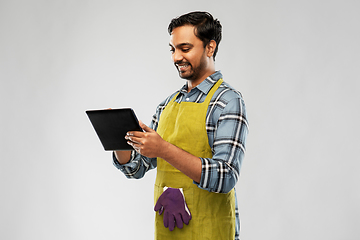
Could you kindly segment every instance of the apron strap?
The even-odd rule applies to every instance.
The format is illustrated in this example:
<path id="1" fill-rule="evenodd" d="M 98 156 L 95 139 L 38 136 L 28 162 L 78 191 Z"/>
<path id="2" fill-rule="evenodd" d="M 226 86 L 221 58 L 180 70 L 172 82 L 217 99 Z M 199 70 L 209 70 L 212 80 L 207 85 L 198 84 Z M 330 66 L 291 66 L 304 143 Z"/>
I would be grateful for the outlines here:
<path id="1" fill-rule="evenodd" d="M 216 84 L 213 85 L 213 86 L 207 95 L 205 100 L 204 100 L 203 104 L 209 105 L 210 102 L 215 92 L 223 82 L 223 79 L 219 79 Z"/>

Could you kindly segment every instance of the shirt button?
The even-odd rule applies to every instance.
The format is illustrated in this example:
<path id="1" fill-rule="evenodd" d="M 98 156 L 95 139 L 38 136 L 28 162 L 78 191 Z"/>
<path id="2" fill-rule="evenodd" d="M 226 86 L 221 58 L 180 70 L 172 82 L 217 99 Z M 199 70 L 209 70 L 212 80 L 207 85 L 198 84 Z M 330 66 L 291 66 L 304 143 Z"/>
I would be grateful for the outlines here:
<path id="1" fill-rule="evenodd" d="M 189 101 L 189 98 L 184 99 L 187 101 Z"/>

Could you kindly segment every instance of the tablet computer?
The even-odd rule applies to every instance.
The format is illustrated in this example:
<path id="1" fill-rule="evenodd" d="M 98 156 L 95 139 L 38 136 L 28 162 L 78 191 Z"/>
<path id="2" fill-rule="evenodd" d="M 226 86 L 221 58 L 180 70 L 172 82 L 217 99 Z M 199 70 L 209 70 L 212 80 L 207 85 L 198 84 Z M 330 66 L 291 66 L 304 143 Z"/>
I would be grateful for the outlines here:
<path id="1" fill-rule="evenodd" d="M 142 131 L 137 118 L 132 108 L 123 108 L 121 109 L 87 110 L 86 113 L 90 120 L 93 127 L 101 142 L 103 146 L 106 151 L 123 150 L 134 150 L 127 142 L 125 136 L 128 131 Z"/>

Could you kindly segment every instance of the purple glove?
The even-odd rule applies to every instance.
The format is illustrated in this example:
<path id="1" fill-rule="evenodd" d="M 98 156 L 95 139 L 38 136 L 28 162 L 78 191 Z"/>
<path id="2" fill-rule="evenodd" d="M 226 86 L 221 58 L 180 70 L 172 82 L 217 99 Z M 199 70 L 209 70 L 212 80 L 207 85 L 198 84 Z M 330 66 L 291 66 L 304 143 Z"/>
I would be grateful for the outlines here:
<path id="1" fill-rule="evenodd" d="M 171 188 L 167 188 L 162 194 L 159 198 L 154 208 L 155 211 L 159 211 L 160 216 L 164 211 L 164 216 L 163 220 L 164 222 L 164 226 L 171 231 L 173 231 L 175 227 L 175 221 L 177 227 L 181 229 L 183 227 L 183 223 L 188 224 L 191 219 L 191 214 L 188 209 L 182 191 L 179 189 Z"/>

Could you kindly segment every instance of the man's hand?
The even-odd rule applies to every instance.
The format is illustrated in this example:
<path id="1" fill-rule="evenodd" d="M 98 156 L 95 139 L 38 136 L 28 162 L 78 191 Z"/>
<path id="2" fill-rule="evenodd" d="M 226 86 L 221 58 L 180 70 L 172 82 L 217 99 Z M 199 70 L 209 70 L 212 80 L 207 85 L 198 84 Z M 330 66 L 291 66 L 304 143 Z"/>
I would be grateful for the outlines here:
<path id="1" fill-rule="evenodd" d="M 132 146 L 136 152 L 137 151 L 140 154 L 147 157 L 152 158 L 161 156 L 160 155 L 161 151 L 163 151 L 166 143 L 157 132 L 147 126 L 140 121 L 139 122 L 140 126 L 144 131 L 145 132 L 135 131 L 129 131 L 125 137 L 126 140 L 128 140 L 128 144 Z"/>
<path id="2" fill-rule="evenodd" d="M 166 141 L 155 131 L 139 121 L 140 126 L 145 132 L 135 131 L 129 131 L 125 137 L 128 140 L 128 144 L 132 146 L 138 153 L 144 156 L 151 158 L 159 157 L 163 159 L 180 171 L 196 182 L 200 183 L 201 177 L 202 163 L 199 157 L 197 157 L 185 151 Z"/>

